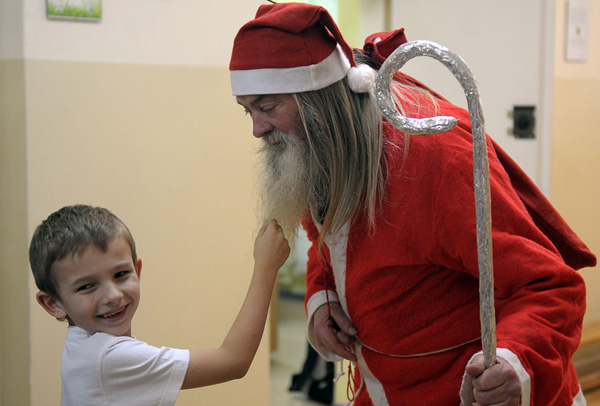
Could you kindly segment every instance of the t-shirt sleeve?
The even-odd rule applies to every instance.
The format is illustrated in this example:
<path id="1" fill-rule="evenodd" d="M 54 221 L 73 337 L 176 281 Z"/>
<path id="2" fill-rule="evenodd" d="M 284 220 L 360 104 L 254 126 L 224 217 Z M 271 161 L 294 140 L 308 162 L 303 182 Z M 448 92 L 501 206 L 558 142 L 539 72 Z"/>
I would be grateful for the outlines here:
<path id="1" fill-rule="evenodd" d="M 187 371 L 189 360 L 189 351 L 165 347 L 154 347 L 143 342 L 129 339 L 129 340 L 118 341 L 108 347 L 102 357 L 101 366 L 102 385 L 103 385 L 110 404 L 132 404 L 166 406 L 174 405 L 180 390 Z"/>

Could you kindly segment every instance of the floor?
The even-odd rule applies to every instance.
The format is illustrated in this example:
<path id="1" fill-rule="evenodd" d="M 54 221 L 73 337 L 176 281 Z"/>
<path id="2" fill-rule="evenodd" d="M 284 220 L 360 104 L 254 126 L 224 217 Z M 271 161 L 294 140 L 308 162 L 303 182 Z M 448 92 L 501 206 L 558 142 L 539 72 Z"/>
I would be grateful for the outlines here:
<path id="1" fill-rule="evenodd" d="M 278 309 L 278 317 L 279 321 L 277 350 L 271 354 L 270 406 L 324 406 L 320 403 L 312 402 L 307 399 L 305 394 L 297 392 L 288 392 L 292 375 L 300 372 L 306 356 L 306 348 L 307 344 L 305 331 L 306 321 L 302 299 L 280 298 Z"/>
<path id="2" fill-rule="evenodd" d="M 598 389 L 593 392 L 586 393 L 585 396 L 587 401 L 587 405 L 590 406 L 600 406 L 600 389 Z"/>
<path id="3" fill-rule="evenodd" d="M 278 346 L 271 356 L 271 371 L 270 406 L 324 406 L 319 403 L 309 401 L 303 393 L 288 391 L 292 375 L 300 372 L 306 355 L 305 316 L 302 301 L 298 299 L 282 298 L 279 303 L 278 318 L 279 322 L 278 331 Z M 600 389 L 585 395 L 588 406 L 600 406 Z M 342 402 L 335 405 L 342 405 Z"/>

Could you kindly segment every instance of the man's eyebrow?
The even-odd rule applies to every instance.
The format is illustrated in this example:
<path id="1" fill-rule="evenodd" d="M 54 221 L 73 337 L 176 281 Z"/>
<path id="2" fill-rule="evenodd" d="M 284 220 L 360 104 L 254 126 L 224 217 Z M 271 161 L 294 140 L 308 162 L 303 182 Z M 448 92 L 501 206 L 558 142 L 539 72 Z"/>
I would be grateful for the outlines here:
<path id="1" fill-rule="evenodd" d="M 260 102 L 264 99 L 272 95 L 265 94 L 263 95 L 259 95 L 255 97 L 252 101 L 248 103 L 248 105 L 253 106 Z M 243 106 L 243 104 L 238 100 L 237 99 L 237 103 Z"/>

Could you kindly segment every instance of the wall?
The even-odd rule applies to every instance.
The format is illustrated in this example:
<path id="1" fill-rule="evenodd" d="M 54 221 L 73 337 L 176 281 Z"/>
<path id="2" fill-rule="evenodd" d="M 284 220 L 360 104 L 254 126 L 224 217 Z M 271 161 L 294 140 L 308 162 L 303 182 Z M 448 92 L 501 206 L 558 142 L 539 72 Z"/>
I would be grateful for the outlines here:
<path id="1" fill-rule="evenodd" d="M 129 0 L 125 2 L 114 0 L 102 1 L 103 14 L 102 23 L 71 23 L 45 19 L 44 1 L 22 0 L 24 4 L 25 22 L 25 34 L 24 51 L 27 59 L 87 61 L 150 64 L 168 64 L 224 67 L 228 65 L 232 42 L 238 28 L 253 16 L 261 1 L 257 0 L 230 2 L 228 7 L 224 7 L 222 2 L 183 0 L 175 2 L 156 0 Z"/>
<path id="2" fill-rule="evenodd" d="M 21 24 L 12 30 L 23 38 L 20 43 L 0 42 L 0 84 L 0 180 L 2 227 L 0 234 L 2 277 L 0 288 L 2 405 L 58 404 L 60 396 L 59 363 L 66 326 L 47 315 L 34 299 L 36 291 L 27 262 L 28 241 L 35 227 L 53 211 L 67 204 L 84 203 L 109 207 L 130 226 L 138 245 L 138 252 L 143 261 L 142 302 L 134 322 L 133 335 L 151 344 L 183 348 L 219 346 L 242 303 L 252 269 L 252 245 L 256 228 L 254 189 L 255 146 L 249 122 L 231 95 L 227 65 L 232 41 L 238 27 L 253 16 L 260 1 L 238 1 L 235 7 L 222 8 L 222 2 L 170 1 L 151 0 L 122 2 L 103 0 L 103 20 L 99 23 L 46 20 L 44 1 L 12 0 L 2 4 L 2 11 L 9 9 Z M 247 378 L 224 385 L 182 392 L 177 405 L 216 404 L 225 405 L 246 404 L 250 395 L 256 404 L 268 404 L 269 359 L 267 334 Z"/>
<path id="3" fill-rule="evenodd" d="M 23 8 L 23 0 L 5 0 L 0 3 L 0 32 L 0 59 L 19 59 L 23 57 Z"/>
<path id="4" fill-rule="evenodd" d="M 545 187 L 541 171 L 543 157 L 539 151 L 548 137 L 542 117 L 544 108 L 541 98 L 543 87 L 543 62 L 542 58 L 544 41 L 543 18 L 544 0 L 507 0 L 500 2 L 484 2 L 476 0 L 430 0 L 418 2 L 407 0 L 393 0 L 392 5 L 392 28 L 404 27 L 408 40 L 429 40 L 444 45 L 461 57 L 467 63 L 477 80 L 485 121 L 485 129 L 540 187 Z M 409 61 L 401 70 L 428 85 L 459 106 L 467 108 L 467 100 L 459 82 L 443 64 L 431 58 L 420 57 Z M 537 107 L 536 139 L 519 139 L 508 132 L 513 126 L 511 114 L 514 105 L 532 105 Z"/>
<path id="5" fill-rule="evenodd" d="M 600 255 L 600 217 L 597 212 L 600 205 L 600 162 L 597 157 L 600 146 L 596 125 L 597 119 L 600 115 L 600 1 L 590 0 L 590 22 L 589 52 L 587 61 L 566 61 L 565 56 L 566 18 L 567 0 L 556 0 L 554 84 L 552 170 L 552 192 L 551 199 L 563 216 L 596 255 Z M 585 321 L 600 320 L 600 275 L 597 268 L 582 270 L 588 289 L 588 307 Z"/>
<path id="6" fill-rule="evenodd" d="M 241 114 L 228 92 L 228 73 L 216 68 L 80 63 L 48 61 L 28 61 L 28 125 L 29 231 L 53 209 L 78 202 L 109 207 L 129 225 L 135 235 L 144 264 L 142 279 L 142 302 L 132 330 L 137 337 L 152 344 L 184 348 L 218 346 L 235 316 L 245 292 L 252 267 L 251 249 L 254 226 L 252 191 L 253 156 L 250 136 L 244 137 L 248 124 L 234 119 Z M 33 300 L 35 290 L 31 287 L 32 404 L 37 405 L 59 388 L 59 378 L 49 378 L 48 371 L 58 367 L 65 326 L 50 318 Z M 230 386 L 183 392 L 181 404 L 236 404 L 244 399 L 241 394 L 254 390 L 259 399 L 267 397 L 268 361 L 263 349 L 247 380 L 237 382 Z"/>
<path id="7" fill-rule="evenodd" d="M 27 338 L 29 334 L 29 309 L 27 261 L 27 254 L 24 248 L 27 244 L 27 200 L 25 164 L 26 166 L 24 77 L 25 71 L 22 56 L 22 13 L 21 0 L 8 0 L 0 3 L 0 405 L 10 405 L 29 404 L 29 390 L 30 356 Z"/>
<path id="8" fill-rule="evenodd" d="M 30 356 L 26 338 L 29 334 L 29 317 L 28 282 L 27 241 L 28 237 L 26 216 L 27 206 L 26 177 L 26 148 L 24 134 L 24 87 L 23 62 L 18 60 L 0 60 L 0 128 L 0 307 L 0 404 L 11 405 L 9 393 L 22 394 L 18 399 L 28 401 L 29 364 Z"/>

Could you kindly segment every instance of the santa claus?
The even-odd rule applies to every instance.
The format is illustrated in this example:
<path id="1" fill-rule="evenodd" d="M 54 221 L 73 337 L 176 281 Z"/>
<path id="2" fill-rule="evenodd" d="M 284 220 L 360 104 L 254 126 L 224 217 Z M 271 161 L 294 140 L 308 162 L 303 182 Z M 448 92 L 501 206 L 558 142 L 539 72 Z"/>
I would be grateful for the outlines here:
<path id="1" fill-rule="evenodd" d="M 401 72 L 395 76 L 394 95 L 405 116 L 419 118 L 442 115 L 460 118 L 457 127 L 439 135 L 411 137 L 390 126 L 378 110 L 373 85 L 376 69 L 397 46 L 406 41 L 403 30 L 369 36 L 363 50 L 351 50 L 328 12 L 322 7 L 298 3 L 261 5 L 255 18 L 240 29 L 233 46 L 230 68 L 233 94 L 252 119 L 254 136 L 261 139 L 265 165 L 263 199 L 266 218 L 276 218 L 291 235 L 301 222 L 312 242 L 307 269 L 308 340 L 328 360 L 349 359 L 354 365 L 355 405 L 478 405 L 585 405 L 571 359 L 579 343 L 585 304 L 585 285 L 576 269 L 594 265 L 597 261 L 525 174 L 489 137 L 488 142 L 491 192 L 497 347 L 497 364 L 487 369 L 482 366 L 480 330 L 471 130 L 468 113 Z"/>

